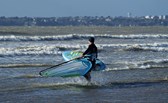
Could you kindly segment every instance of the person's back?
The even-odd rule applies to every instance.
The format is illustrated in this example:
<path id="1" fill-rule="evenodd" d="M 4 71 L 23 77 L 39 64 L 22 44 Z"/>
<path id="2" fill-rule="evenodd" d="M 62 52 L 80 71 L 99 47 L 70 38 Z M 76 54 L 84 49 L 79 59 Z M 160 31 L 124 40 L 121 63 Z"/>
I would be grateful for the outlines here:
<path id="1" fill-rule="evenodd" d="M 90 44 L 88 48 L 83 54 L 84 55 L 88 55 L 90 57 L 91 61 L 92 61 L 97 58 L 97 48 L 95 44 L 93 43 L 91 44 Z"/>

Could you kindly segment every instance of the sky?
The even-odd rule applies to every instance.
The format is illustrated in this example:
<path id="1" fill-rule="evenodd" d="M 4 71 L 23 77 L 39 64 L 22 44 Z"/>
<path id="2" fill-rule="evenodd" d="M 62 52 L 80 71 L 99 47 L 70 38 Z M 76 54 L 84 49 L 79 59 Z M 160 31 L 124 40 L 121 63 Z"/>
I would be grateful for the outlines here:
<path id="1" fill-rule="evenodd" d="M 168 15 L 168 0 L 0 0 L 0 16 L 11 17 L 17 16 L 20 17 L 26 17 L 24 16 L 31 17 L 57 17 L 76 16 L 113 16 L 111 17 L 120 16 L 127 16 L 128 12 L 130 12 L 133 16 L 137 16 L 156 15 Z"/>

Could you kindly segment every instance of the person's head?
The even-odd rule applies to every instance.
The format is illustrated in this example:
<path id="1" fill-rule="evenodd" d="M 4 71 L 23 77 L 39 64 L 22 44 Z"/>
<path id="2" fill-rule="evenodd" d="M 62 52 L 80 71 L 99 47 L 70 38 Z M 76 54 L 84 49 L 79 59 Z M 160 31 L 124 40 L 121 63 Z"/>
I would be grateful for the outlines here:
<path id="1" fill-rule="evenodd" d="M 94 37 L 90 37 L 89 40 L 90 43 L 94 43 Z"/>

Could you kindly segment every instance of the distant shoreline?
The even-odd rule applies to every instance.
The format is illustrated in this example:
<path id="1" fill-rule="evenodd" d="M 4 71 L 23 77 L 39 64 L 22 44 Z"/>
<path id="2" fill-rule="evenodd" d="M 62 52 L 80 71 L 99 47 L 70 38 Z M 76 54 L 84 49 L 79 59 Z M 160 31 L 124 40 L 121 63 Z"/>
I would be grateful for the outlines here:
<path id="1" fill-rule="evenodd" d="M 168 26 L 144 26 L 126 27 L 120 27 L 102 26 L 0 26 L 0 35 L 34 35 L 56 35 L 73 34 L 110 34 L 114 35 L 123 34 L 168 34 Z"/>

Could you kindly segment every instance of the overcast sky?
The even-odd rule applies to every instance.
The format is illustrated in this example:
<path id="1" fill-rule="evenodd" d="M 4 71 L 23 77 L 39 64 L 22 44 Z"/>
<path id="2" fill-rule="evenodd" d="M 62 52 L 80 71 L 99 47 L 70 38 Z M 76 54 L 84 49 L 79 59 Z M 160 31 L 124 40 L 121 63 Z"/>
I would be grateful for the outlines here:
<path id="1" fill-rule="evenodd" d="M 111 17 L 118 16 L 127 16 L 128 11 L 129 12 L 134 16 L 156 15 L 168 15 L 168 0 L 0 0 L 0 16 L 7 16 L 5 17 L 15 16 L 22 17 L 26 16 L 31 17 L 54 17 L 73 16 L 113 16 Z"/>

